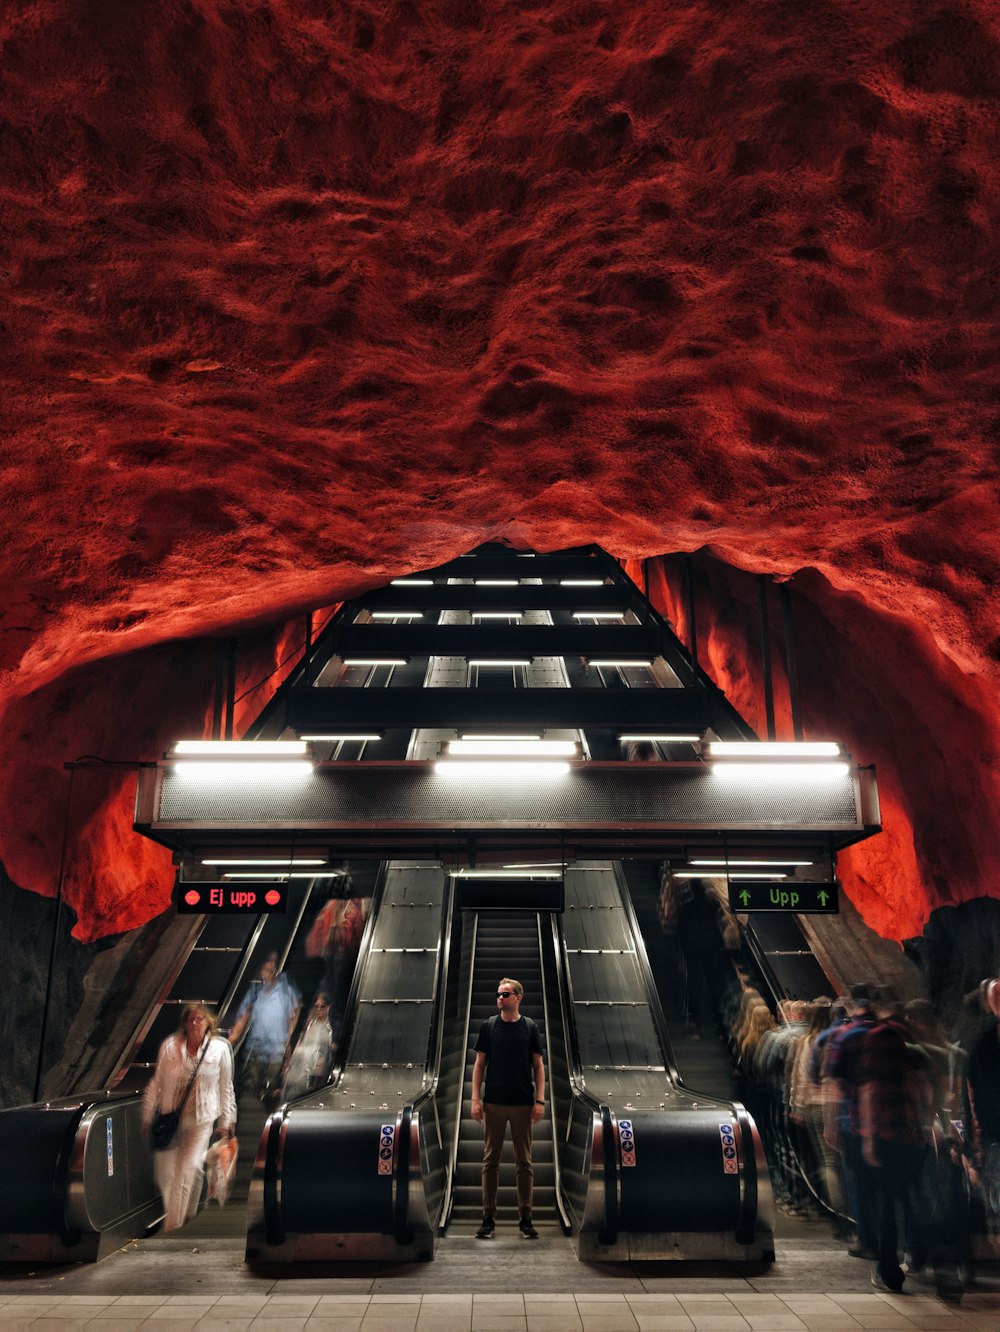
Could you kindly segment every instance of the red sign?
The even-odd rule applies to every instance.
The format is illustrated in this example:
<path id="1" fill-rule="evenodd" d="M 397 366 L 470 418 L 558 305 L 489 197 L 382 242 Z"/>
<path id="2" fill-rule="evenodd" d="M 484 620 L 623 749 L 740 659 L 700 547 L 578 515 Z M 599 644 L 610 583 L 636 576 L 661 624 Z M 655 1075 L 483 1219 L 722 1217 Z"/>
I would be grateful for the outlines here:
<path id="1" fill-rule="evenodd" d="M 286 912 L 287 884 L 268 881 L 231 883 L 183 881 L 177 884 L 175 891 L 175 906 L 178 914 L 265 914 Z"/>

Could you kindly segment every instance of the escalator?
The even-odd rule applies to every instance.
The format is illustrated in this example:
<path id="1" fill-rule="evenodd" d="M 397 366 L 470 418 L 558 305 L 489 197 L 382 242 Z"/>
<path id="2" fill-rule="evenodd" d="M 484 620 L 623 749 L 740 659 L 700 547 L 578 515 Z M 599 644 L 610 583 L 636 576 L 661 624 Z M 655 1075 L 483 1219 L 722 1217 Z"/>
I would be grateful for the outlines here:
<path id="1" fill-rule="evenodd" d="M 449 1220 L 454 1233 L 466 1233 L 481 1214 L 480 1184 L 482 1132 L 467 1113 L 472 1049 L 480 1022 L 495 1010 L 495 982 L 512 973 L 526 986 L 526 1011 L 539 1022 L 547 1052 L 550 1113 L 536 1133 L 536 1219 L 571 1230 L 580 1258 L 613 1260 L 677 1257 L 758 1261 L 773 1256 L 772 1208 L 766 1166 L 754 1124 L 741 1106 L 686 1090 L 675 1073 L 638 928 L 618 869 L 607 862 L 574 866 L 565 873 L 566 913 L 456 912 L 442 872 L 426 864 L 394 875 L 379 910 L 357 994 L 356 1026 L 342 1074 L 328 1089 L 279 1109 L 270 1119 L 258 1154 L 251 1194 L 248 1260 L 432 1257 L 439 1232 Z M 407 877 L 411 878 L 409 912 L 426 898 L 426 915 L 402 917 L 421 926 L 419 939 L 410 930 L 392 974 L 392 999 L 384 990 L 390 975 L 380 958 L 390 935 L 398 938 Z M 512 1162 L 501 1165 L 500 1216 L 517 1214 Z M 390 1020 L 374 1021 L 374 1006 L 389 1003 L 400 1009 Z M 411 952 L 423 961 L 416 969 L 407 960 Z"/>
<path id="2" fill-rule="evenodd" d="M 455 1233 L 467 1233 L 477 1226 L 482 1215 L 481 1177 L 482 1173 L 483 1129 L 472 1120 L 470 1107 L 472 1071 L 475 1060 L 475 1044 L 482 1023 L 497 1012 L 495 990 L 498 979 L 508 975 L 520 981 L 525 991 L 521 1011 L 536 1022 L 545 1049 L 546 1037 L 543 984 L 539 950 L 539 917 L 533 913 L 509 911 L 465 913 L 465 928 L 475 933 L 472 993 L 462 1085 L 462 1126 L 457 1148 L 450 1226 Z M 539 1227 L 558 1221 L 553 1153 L 553 1126 L 550 1112 L 532 1129 L 532 1153 L 534 1176 L 533 1218 Z M 501 1160 L 497 1219 L 518 1218 L 513 1153 L 508 1135 Z M 546 1059 L 546 1078 L 551 1079 Z"/>

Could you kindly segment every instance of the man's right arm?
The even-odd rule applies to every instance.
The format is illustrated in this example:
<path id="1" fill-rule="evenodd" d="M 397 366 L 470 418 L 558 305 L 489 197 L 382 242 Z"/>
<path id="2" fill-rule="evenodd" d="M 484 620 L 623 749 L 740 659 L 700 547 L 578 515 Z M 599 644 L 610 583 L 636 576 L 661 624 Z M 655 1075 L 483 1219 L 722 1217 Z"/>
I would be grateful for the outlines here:
<path id="1" fill-rule="evenodd" d="M 483 1118 L 482 1087 L 487 1058 L 485 1052 L 479 1051 L 476 1055 L 472 1077 L 472 1098 L 471 1113 L 475 1122 L 481 1122 Z"/>

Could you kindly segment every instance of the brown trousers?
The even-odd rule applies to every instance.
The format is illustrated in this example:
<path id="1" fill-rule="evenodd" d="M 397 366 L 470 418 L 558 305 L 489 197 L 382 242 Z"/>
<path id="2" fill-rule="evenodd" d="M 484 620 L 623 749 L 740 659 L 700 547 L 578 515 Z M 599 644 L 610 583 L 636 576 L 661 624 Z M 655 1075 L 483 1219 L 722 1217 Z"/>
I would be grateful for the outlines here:
<path id="1" fill-rule="evenodd" d="M 515 1160 L 518 1209 L 521 1216 L 530 1215 L 532 1204 L 533 1172 L 531 1147 L 533 1105 L 501 1105 L 486 1102 L 484 1106 L 485 1142 L 482 1176 L 483 1212 L 484 1216 L 495 1216 L 499 1182 L 499 1169 L 506 1128 L 509 1122 Z"/>

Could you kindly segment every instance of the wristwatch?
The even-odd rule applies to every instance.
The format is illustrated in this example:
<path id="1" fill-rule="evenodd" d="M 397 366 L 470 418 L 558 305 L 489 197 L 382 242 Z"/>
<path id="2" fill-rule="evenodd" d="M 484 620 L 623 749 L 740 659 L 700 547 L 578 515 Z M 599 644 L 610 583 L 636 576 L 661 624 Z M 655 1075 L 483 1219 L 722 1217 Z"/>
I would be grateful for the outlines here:
<path id="1" fill-rule="evenodd" d="M 538 1105 L 540 1105 L 544 1106 L 545 1102 L 542 1100 L 538 1100 L 536 1099 L 534 1103 Z"/>

